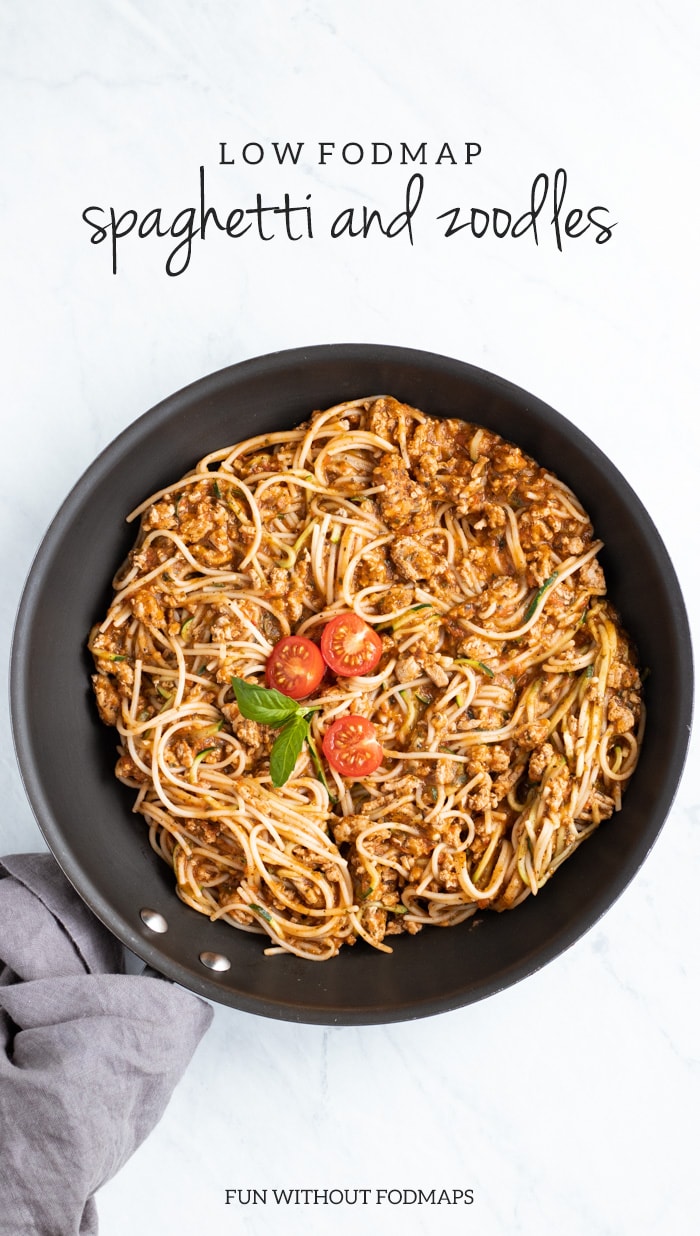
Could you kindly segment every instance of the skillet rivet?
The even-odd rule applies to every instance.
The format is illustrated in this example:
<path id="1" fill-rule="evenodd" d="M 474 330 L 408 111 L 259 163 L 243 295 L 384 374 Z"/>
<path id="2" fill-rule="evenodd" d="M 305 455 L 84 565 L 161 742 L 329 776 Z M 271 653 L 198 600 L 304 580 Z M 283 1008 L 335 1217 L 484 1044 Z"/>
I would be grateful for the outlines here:
<path id="1" fill-rule="evenodd" d="M 199 958 L 202 964 L 215 971 L 225 971 L 231 968 L 231 963 L 229 959 L 223 955 L 215 952 L 205 951 L 199 954 Z"/>
<path id="2" fill-rule="evenodd" d="M 140 912 L 140 916 L 145 925 L 154 932 L 162 934 L 168 931 L 168 924 L 163 915 L 158 912 L 148 908 L 143 908 Z"/>

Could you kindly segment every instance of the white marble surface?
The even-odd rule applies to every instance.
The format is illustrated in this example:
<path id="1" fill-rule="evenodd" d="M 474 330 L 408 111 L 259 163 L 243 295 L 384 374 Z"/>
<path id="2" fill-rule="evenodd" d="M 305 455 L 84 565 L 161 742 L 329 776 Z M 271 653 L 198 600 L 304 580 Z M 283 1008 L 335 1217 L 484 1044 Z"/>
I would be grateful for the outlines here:
<path id="1" fill-rule="evenodd" d="M 535 392 L 581 426 L 621 468 L 650 510 L 677 564 L 696 633 L 700 600 L 694 510 L 697 488 L 698 85 L 700 18 L 692 0 L 592 0 L 586 5 L 438 0 L 231 4 L 177 0 L 30 0 L 0 3 L 2 163 L 3 432 L 6 464 L 0 495 L 5 580 L 0 601 L 4 661 L 21 586 L 46 524 L 84 467 L 119 430 L 159 399 L 208 371 L 269 350 L 312 343 L 361 340 L 423 347 L 483 365 Z M 99 1197 L 102 1234 L 328 1232 L 480 1232 L 481 1236 L 645 1236 L 696 1232 L 696 1117 L 699 1099 L 698 976 L 700 790 L 697 739 L 671 816 L 642 872 L 603 920 L 571 950 L 533 978 L 477 1006 L 427 1021 L 384 1028 L 328 1030 L 274 1023 L 221 1008 L 158 1129 Z M 255 193 L 311 195 L 320 230 L 312 241 L 207 238 L 180 278 L 163 274 L 168 241 L 124 239 L 114 278 L 106 244 L 92 246 L 80 213 L 89 204 L 175 211 L 195 202 L 202 162 L 212 203 L 249 206 Z M 407 169 L 317 163 L 317 142 L 402 142 L 483 146 L 474 167 L 425 167 L 425 214 L 416 215 L 416 240 L 330 241 L 322 225 L 349 204 L 400 210 Z M 607 205 L 617 225 L 609 244 L 572 241 L 559 254 L 548 226 L 539 242 L 443 237 L 430 220 L 453 203 L 503 204 L 522 213 L 535 174 L 567 168 L 571 206 Z M 224 1207 L 225 1188 L 473 1188 L 475 1202 L 466 1206 Z M 0 776 L 2 852 L 42 845 L 19 780 L 3 709 Z M 219 147 L 277 141 L 307 142 L 298 168 L 217 166 Z"/>

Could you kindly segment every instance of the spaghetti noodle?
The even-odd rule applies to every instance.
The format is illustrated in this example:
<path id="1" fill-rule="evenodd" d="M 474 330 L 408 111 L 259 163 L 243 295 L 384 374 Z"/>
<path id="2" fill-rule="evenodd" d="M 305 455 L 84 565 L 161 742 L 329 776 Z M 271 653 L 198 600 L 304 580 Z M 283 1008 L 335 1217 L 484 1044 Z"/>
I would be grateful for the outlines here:
<path id="1" fill-rule="evenodd" d="M 116 775 L 136 792 L 134 810 L 146 817 L 152 846 L 174 869 L 179 897 L 198 912 L 269 938 L 267 950 L 323 961 L 359 938 L 385 952 L 391 935 L 460 923 L 481 908 L 511 909 L 539 890 L 584 839 L 618 808 L 637 759 L 644 719 L 640 682 L 631 645 L 609 600 L 590 519 L 567 486 L 493 431 L 454 419 L 436 419 L 386 396 L 354 400 L 317 413 L 297 429 L 261 435 L 206 455 L 187 476 L 149 498 L 128 518 L 141 520 L 136 544 L 115 579 L 113 604 L 90 638 L 99 715 L 120 734 Z M 231 680 L 263 685 L 268 657 L 283 636 L 302 635 L 318 644 L 329 619 L 352 610 L 381 636 L 381 658 L 372 672 L 344 679 L 328 672 L 308 703 L 314 753 L 305 745 L 286 784 L 273 786 L 268 762 L 277 731 L 241 714 Z M 371 720 L 384 753 L 379 769 L 353 781 L 317 759 L 331 723 L 347 715 Z"/>

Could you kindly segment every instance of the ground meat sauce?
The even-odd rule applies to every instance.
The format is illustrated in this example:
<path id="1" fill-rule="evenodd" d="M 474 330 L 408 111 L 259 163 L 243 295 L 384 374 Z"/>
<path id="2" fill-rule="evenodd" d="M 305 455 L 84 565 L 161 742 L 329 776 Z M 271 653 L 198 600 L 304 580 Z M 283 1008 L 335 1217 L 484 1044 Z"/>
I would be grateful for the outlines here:
<path id="1" fill-rule="evenodd" d="M 296 430 L 262 436 L 207 456 L 192 473 L 142 505 L 138 541 L 117 578 L 110 612 L 91 634 L 96 702 L 102 720 L 120 731 L 117 776 L 134 789 L 154 847 L 174 869 L 179 895 L 196 910 L 269 937 L 269 948 L 323 961 L 359 938 L 385 950 L 387 936 L 463 921 L 480 908 L 509 909 L 540 889 L 585 838 L 621 805 L 622 792 L 636 764 L 643 717 L 640 677 L 630 641 L 608 599 L 593 528 L 576 497 L 560 480 L 491 430 L 456 419 L 436 419 L 387 396 L 321 411 Z M 279 728 L 241 716 L 231 678 L 264 686 L 266 661 L 279 638 L 298 633 L 318 643 L 326 622 L 348 609 L 357 612 L 382 638 L 380 663 L 368 675 L 342 679 L 328 672 L 311 701 L 309 738 L 286 785 L 275 789 L 269 778 L 270 753 Z M 380 769 L 363 780 L 342 779 L 319 755 L 327 727 L 346 714 L 371 719 L 385 754 Z"/>

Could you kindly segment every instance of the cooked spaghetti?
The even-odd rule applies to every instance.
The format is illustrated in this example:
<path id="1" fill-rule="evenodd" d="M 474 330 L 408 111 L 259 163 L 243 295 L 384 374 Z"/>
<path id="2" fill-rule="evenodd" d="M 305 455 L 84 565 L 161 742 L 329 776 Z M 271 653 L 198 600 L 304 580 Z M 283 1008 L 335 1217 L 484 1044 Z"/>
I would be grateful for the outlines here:
<path id="1" fill-rule="evenodd" d="M 110 611 L 89 637 L 97 671 L 93 678 L 101 718 L 119 733 L 118 778 L 137 792 L 134 810 L 146 817 L 152 846 L 174 868 L 179 896 L 193 909 L 243 930 L 269 936 L 267 953 L 286 952 L 325 961 L 359 938 L 385 952 L 390 935 L 459 923 L 481 909 L 509 910 L 542 888 L 564 860 L 617 808 L 636 764 L 644 717 L 639 678 L 631 643 L 608 599 L 591 522 L 575 496 L 560 480 L 490 430 L 455 419 L 436 419 L 386 396 L 341 403 L 293 430 L 265 434 L 210 453 L 189 474 L 150 498 L 128 517 L 141 519 L 137 542 L 116 578 Z M 301 634 L 318 645 L 329 619 L 354 610 L 381 638 L 381 657 L 372 672 L 344 678 L 328 671 L 308 701 L 309 735 L 285 784 L 274 786 L 269 756 L 278 730 L 241 714 L 231 680 L 264 686 L 268 660 L 282 637 Z M 370 719 L 384 752 L 379 767 L 365 776 L 346 778 L 318 754 L 331 724 L 349 716 Z"/>

